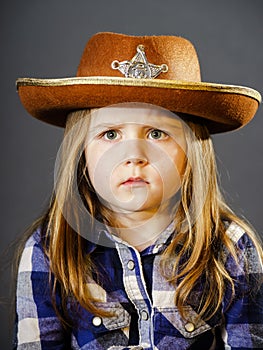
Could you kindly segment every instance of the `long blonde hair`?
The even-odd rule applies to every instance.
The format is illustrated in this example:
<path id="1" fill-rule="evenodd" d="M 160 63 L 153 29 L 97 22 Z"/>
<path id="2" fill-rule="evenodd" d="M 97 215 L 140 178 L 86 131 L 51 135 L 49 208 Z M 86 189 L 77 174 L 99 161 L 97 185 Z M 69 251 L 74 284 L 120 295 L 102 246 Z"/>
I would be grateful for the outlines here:
<path id="1" fill-rule="evenodd" d="M 227 284 L 232 291 L 232 299 L 235 294 L 234 282 L 225 266 L 225 252 L 230 253 L 238 265 L 238 252 L 234 242 L 226 233 L 227 223 L 234 221 L 250 236 L 259 254 L 259 259 L 263 259 L 262 247 L 259 239 L 252 228 L 243 220 L 236 216 L 225 202 L 219 187 L 217 177 L 217 170 L 213 145 L 209 132 L 205 126 L 195 122 L 190 116 L 184 116 L 187 123 L 185 130 L 186 141 L 188 146 L 188 161 L 182 183 L 181 192 L 181 201 L 175 222 L 176 226 L 175 230 L 176 236 L 163 255 L 162 264 L 162 270 L 167 279 L 175 285 L 175 304 L 184 315 L 183 307 L 191 297 L 191 293 L 202 277 L 205 276 L 202 297 L 199 301 L 199 316 L 208 319 L 212 317 L 220 307 L 223 299 Z M 172 273 L 167 275 L 166 271 L 170 271 L 168 264 L 173 261 Z M 184 256 L 188 258 L 182 263 Z"/>
<path id="2" fill-rule="evenodd" d="M 205 276 L 205 283 L 199 311 L 200 317 L 210 319 L 221 306 L 227 283 L 231 286 L 233 297 L 235 292 L 234 283 L 224 265 L 222 246 L 226 248 L 237 262 L 236 249 L 231 239 L 225 234 L 226 228 L 224 221 L 234 221 L 242 227 L 252 239 L 262 259 L 262 249 L 258 240 L 249 226 L 235 215 L 225 203 L 218 186 L 216 165 L 212 142 L 206 127 L 194 122 L 188 117 L 185 133 L 188 150 L 188 160 L 182 183 L 180 204 L 176 213 L 176 235 L 171 243 L 162 256 L 161 265 L 164 276 L 175 286 L 175 303 L 183 315 L 183 308 L 187 303 L 194 289 L 201 277 Z M 53 196 L 50 207 L 45 219 L 45 231 L 49 235 L 43 235 L 43 244 L 50 263 L 50 271 L 54 276 L 53 297 L 59 285 L 62 295 L 62 308 L 66 311 L 67 298 L 72 295 L 78 303 L 91 312 L 100 315 L 106 314 L 95 307 L 93 294 L 89 291 L 87 282 L 96 270 L 89 255 L 85 249 L 85 238 L 78 233 L 79 208 L 73 193 L 73 184 L 77 183 L 79 193 L 92 219 L 102 216 L 107 224 L 109 219 L 107 211 L 100 202 L 90 183 L 86 170 L 85 158 L 83 152 L 86 137 L 89 127 L 89 111 L 85 110 L 71 113 L 68 120 L 64 136 L 69 138 L 63 145 L 55 183 L 56 190 Z M 74 228 L 67 221 L 65 217 L 66 210 L 70 210 L 76 224 Z M 60 313 L 61 318 L 65 324 L 69 321 Z M 189 257 L 182 265 L 183 256 Z M 91 218 L 90 226 L 87 230 L 92 229 L 93 222 Z"/>

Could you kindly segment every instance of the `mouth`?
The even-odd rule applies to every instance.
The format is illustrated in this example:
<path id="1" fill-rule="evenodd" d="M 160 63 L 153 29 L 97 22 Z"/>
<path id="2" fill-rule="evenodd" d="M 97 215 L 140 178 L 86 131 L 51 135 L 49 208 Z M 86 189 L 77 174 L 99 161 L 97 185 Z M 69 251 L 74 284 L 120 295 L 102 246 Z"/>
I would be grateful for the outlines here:
<path id="1" fill-rule="evenodd" d="M 122 185 L 127 186 L 144 186 L 149 184 L 149 182 L 148 182 L 142 178 L 140 177 L 131 177 L 129 178 L 122 183 Z"/>

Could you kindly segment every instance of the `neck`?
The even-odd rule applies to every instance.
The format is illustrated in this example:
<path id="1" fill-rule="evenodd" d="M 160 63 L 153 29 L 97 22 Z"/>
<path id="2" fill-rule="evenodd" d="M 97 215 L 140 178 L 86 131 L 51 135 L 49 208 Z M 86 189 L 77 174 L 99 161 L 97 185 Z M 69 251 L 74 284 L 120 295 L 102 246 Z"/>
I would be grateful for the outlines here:
<path id="1" fill-rule="evenodd" d="M 135 212 L 122 214 L 118 214 L 118 216 L 114 221 L 118 223 L 118 228 L 113 230 L 116 235 L 117 235 L 123 240 L 134 247 L 139 251 L 141 251 L 155 242 L 161 233 L 170 223 L 172 219 L 167 210 L 163 211 L 154 212 Z"/>

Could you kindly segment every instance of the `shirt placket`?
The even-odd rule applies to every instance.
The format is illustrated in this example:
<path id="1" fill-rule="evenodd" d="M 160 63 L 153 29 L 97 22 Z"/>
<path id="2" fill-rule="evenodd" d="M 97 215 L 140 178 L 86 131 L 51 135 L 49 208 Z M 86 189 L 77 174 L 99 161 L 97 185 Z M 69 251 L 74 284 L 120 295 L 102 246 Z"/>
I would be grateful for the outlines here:
<path id="1" fill-rule="evenodd" d="M 152 315 L 152 304 L 148 294 L 142 268 L 140 253 L 133 248 L 117 242 L 116 246 L 122 264 L 123 272 L 123 281 L 125 289 L 129 299 L 134 305 L 138 313 L 139 317 L 138 321 L 139 337 L 139 343 L 142 349 L 154 349 L 153 338 Z"/>

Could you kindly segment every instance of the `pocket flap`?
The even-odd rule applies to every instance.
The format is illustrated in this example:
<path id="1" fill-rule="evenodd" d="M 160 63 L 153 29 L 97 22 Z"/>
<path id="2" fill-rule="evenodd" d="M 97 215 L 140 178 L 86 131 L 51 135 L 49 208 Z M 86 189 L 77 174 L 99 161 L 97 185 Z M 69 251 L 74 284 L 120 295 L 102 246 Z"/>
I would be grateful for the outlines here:
<path id="1" fill-rule="evenodd" d="M 93 331 L 91 332 L 98 333 L 115 330 L 129 327 L 130 323 L 130 316 L 128 312 L 119 304 L 115 304 L 109 303 L 106 305 L 103 303 L 104 304 L 98 307 L 103 310 L 112 314 L 106 317 L 102 317 L 94 315 L 90 315 L 88 323 L 90 323 L 89 324 L 88 328 Z"/>
<path id="2" fill-rule="evenodd" d="M 155 310 L 154 315 L 154 327 L 155 331 L 169 335 L 175 336 L 180 334 L 187 338 L 192 338 L 197 336 L 209 330 L 216 325 L 212 326 L 204 321 L 198 317 L 198 314 L 189 306 L 184 307 L 186 318 L 182 318 L 177 308 L 174 307 L 170 308 L 159 308 Z"/>

